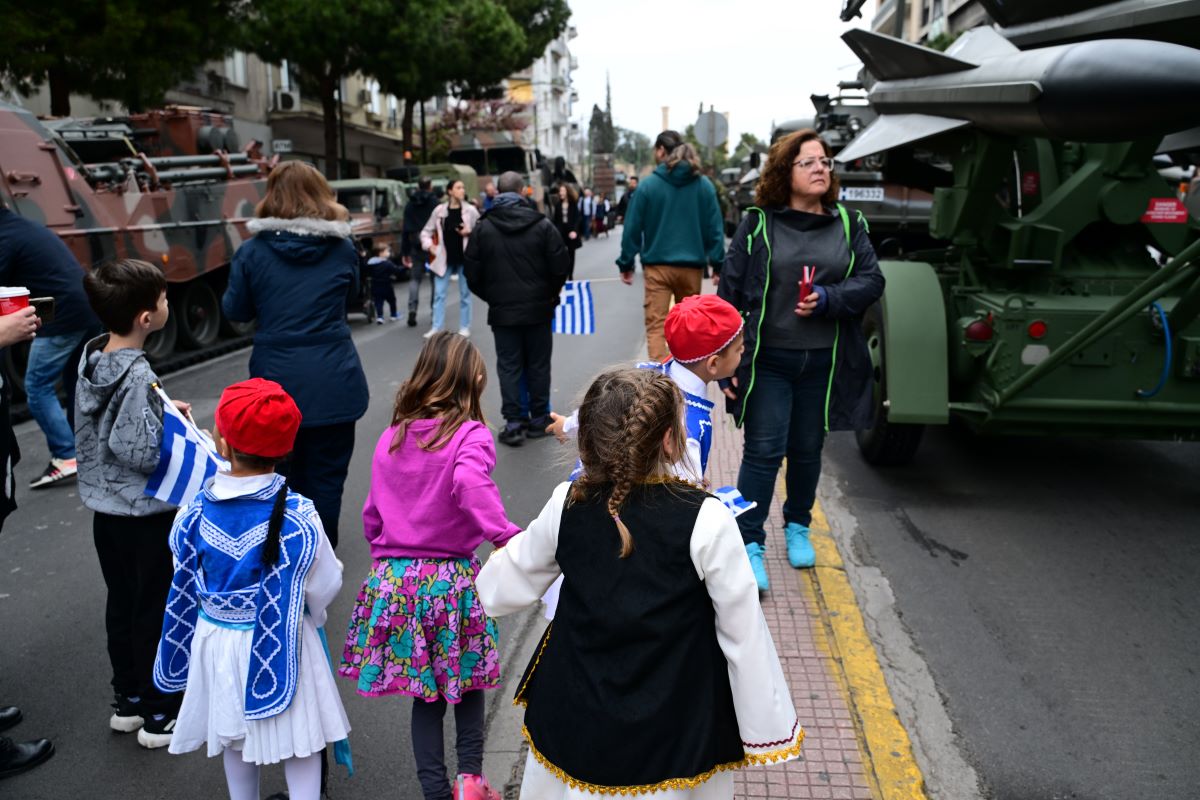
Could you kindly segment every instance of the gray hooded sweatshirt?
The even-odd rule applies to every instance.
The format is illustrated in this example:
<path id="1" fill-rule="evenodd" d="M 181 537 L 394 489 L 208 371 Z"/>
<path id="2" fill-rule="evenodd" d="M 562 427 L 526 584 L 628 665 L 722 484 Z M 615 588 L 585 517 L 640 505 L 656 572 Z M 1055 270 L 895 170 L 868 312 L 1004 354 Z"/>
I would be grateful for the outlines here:
<path id="1" fill-rule="evenodd" d="M 75 428 L 80 496 L 85 506 L 94 511 L 119 516 L 143 516 L 175 510 L 173 506 L 143 494 L 148 478 L 158 465 L 163 427 L 161 402 L 150 386 L 158 380 L 141 349 L 122 349 L 109 353 L 101 352 L 109 338 L 106 334 L 89 341 L 80 362 L 76 401 Z"/>

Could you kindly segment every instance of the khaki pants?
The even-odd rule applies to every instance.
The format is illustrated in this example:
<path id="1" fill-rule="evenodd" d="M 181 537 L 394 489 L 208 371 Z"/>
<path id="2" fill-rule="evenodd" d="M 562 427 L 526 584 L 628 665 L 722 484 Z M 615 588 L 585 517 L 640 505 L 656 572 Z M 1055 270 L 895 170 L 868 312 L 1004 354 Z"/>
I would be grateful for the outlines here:
<path id="1" fill-rule="evenodd" d="M 666 359 L 669 354 L 664 335 L 664 324 L 672 302 L 678 302 L 689 296 L 700 294 L 704 269 L 694 267 L 663 266 L 645 265 L 644 270 L 644 307 L 648 357 L 653 361 L 660 362 Z"/>

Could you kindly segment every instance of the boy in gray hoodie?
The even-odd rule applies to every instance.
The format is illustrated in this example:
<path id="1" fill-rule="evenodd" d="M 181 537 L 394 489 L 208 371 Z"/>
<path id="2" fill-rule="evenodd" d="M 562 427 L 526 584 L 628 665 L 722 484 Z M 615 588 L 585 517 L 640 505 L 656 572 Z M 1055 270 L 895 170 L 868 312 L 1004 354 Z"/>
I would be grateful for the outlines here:
<path id="1" fill-rule="evenodd" d="M 173 567 L 168 541 L 176 508 L 144 494 L 148 478 L 158 465 L 163 430 L 161 402 L 150 386 L 158 380 L 143 351 L 147 337 L 164 326 L 168 318 L 165 278 L 159 269 L 145 261 L 125 260 L 100 265 L 84 277 L 84 285 L 90 304 L 109 332 L 87 343 L 79 367 L 75 420 L 79 491 L 84 504 L 94 512 L 93 538 L 108 591 L 105 616 L 108 650 L 113 672 L 114 710 L 109 727 L 118 732 L 138 732 L 138 742 L 149 749 L 169 744 L 181 695 L 164 695 L 153 685 L 152 674 Z M 176 403 L 187 414 L 188 404 Z"/>

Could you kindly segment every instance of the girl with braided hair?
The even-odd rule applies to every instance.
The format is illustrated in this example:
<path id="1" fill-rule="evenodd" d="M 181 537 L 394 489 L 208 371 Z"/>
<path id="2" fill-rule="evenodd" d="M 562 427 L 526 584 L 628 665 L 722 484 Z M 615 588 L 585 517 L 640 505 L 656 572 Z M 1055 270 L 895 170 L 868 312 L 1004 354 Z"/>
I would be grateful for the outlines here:
<path id="1" fill-rule="evenodd" d="M 658 371 L 633 368 L 605 372 L 590 385 L 579 412 L 578 442 L 583 471 L 576 480 L 559 486 L 536 520 L 488 559 L 476 582 L 480 600 L 489 615 L 511 614 L 537 601 L 559 575 L 566 575 L 556 613 L 520 683 L 516 700 L 526 708 L 523 732 L 529 744 L 521 795 L 551 800 L 574 800 L 597 794 L 654 794 L 666 800 L 733 797 L 732 769 L 798 758 L 803 736 L 731 511 L 713 496 L 672 476 L 686 445 L 681 396 L 672 380 Z"/>

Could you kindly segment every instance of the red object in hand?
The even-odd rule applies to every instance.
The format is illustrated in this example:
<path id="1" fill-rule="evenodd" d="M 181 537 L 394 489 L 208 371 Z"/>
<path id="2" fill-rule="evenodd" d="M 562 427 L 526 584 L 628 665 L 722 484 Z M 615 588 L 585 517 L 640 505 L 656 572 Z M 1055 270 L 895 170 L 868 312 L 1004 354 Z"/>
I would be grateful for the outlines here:
<path id="1" fill-rule="evenodd" d="M 813 293 L 813 289 L 815 274 L 815 267 L 805 266 L 802 269 L 802 279 L 800 283 L 799 302 L 803 303 L 809 295 Z"/>

